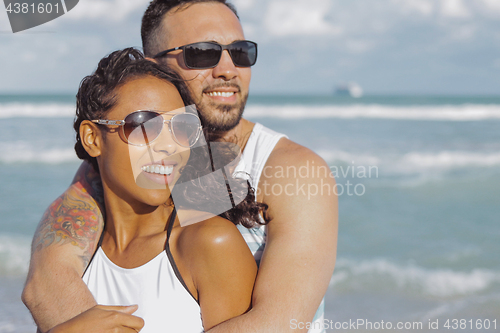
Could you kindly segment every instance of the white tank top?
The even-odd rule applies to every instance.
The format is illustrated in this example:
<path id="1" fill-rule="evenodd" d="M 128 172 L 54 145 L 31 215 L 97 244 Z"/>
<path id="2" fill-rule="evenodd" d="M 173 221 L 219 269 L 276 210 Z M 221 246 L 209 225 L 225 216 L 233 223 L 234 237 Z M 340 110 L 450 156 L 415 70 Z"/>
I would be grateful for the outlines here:
<path id="1" fill-rule="evenodd" d="M 266 163 L 270 155 L 281 138 L 286 137 L 286 135 L 277 132 L 265 127 L 261 123 L 256 123 L 250 135 L 240 160 L 233 174 L 237 177 L 244 177 L 248 174 L 250 183 L 255 190 L 257 191 L 260 178 Z M 236 226 L 242 234 L 252 253 L 258 265 L 262 256 L 266 241 L 266 227 L 262 226 L 250 229 L 245 228 L 241 225 Z"/>
<path id="2" fill-rule="evenodd" d="M 200 312 L 200 306 L 186 288 L 169 251 L 168 239 L 166 249 L 150 261 L 139 267 L 128 269 L 118 266 L 111 261 L 100 246 L 91 261 L 83 277 L 84 281 L 93 295 L 97 303 L 103 305 L 127 305 L 138 304 L 140 308 L 133 314 L 144 319 L 145 325 L 141 333 L 179 332 L 192 333 L 204 332 Z M 172 220 L 173 213 L 169 222 L 169 227 L 173 225 Z M 170 235 L 171 227 L 167 233 Z"/>
<path id="3" fill-rule="evenodd" d="M 235 175 L 246 174 L 250 176 L 249 180 L 253 188 L 257 191 L 259 181 L 267 161 L 274 148 L 280 139 L 287 136 L 265 127 L 261 123 L 256 123 L 252 132 L 242 153 L 242 157 L 238 165 L 235 170 Z M 266 243 L 266 226 L 262 226 L 250 229 L 237 224 L 237 227 L 243 236 L 255 258 L 257 265 L 259 265 Z M 324 299 L 323 299 L 314 317 L 309 333 L 324 333 Z"/>

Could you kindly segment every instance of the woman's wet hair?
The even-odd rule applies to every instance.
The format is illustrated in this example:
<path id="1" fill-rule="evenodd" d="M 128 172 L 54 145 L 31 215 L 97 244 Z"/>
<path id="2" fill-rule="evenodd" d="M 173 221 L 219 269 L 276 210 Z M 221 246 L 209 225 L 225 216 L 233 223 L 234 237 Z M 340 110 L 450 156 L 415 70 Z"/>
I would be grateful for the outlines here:
<path id="1" fill-rule="evenodd" d="M 134 48 L 128 48 L 113 52 L 101 60 L 93 74 L 85 77 L 80 84 L 79 90 L 76 96 L 76 115 L 74 123 L 74 128 L 76 132 L 76 137 L 75 150 L 78 157 L 91 163 L 95 170 L 98 170 L 97 160 L 89 155 L 84 148 L 82 144 L 79 132 L 79 127 L 83 120 L 87 120 L 102 119 L 116 104 L 117 100 L 116 90 L 121 86 L 131 80 L 147 76 L 152 76 L 164 80 L 173 84 L 179 92 L 182 99 L 185 105 L 193 104 L 190 95 L 189 90 L 185 82 L 175 71 L 145 59 L 142 53 L 138 50 Z"/>
<path id="2" fill-rule="evenodd" d="M 176 87 L 185 105 L 193 104 L 188 87 L 185 82 L 176 72 L 169 68 L 146 59 L 140 51 L 134 48 L 128 48 L 113 52 L 100 61 L 95 72 L 82 80 L 76 98 L 76 116 L 74 122 L 74 128 L 76 132 L 75 150 L 78 157 L 83 160 L 87 161 L 99 172 L 97 159 L 89 155 L 83 147 L 79 133 L 80 124 L 85 120 L 103 119 L 106 115 L 117 103 L 117 89 L 129 81 L 147 76 L 152 76 L 171 83 Z M 231 221 L 235 224 L 241 224 L 248 228 L 267 223 L 267 204 L 255 202 L 255 193 L 249 182 L 243 179 L 231 179 L 231 187 L 227 186 L 226 182 L 221 182 L 219 178 L 209 176 L 214 169 L 220 169 L 232 162 L 238 155 L 231 143 L 225 144 L 218 142 L 211 154 L 216 154 L 217 158 L 208 157 L 205 149 L 192 149 L 187 165 L 181 170 L 180 182 L 192 182 L 194 186 L 184 187 L 181 194 L 174 197 L 182 199 L 176 201 L 176 207 L 181 209 L 184 203 L 190 207 L 194 204 L 201 210 L 210 211 L 210 207 L 220 204 L 227 199 L 228 193 L 236 198 L 245 198 L 241 202 L 231 209 L 219 215 Z M 208 145 L 210 141 L 221 140 L 216 136 L 211 134 L 204 127 L 203 131 Z M 213 190 L 222 188 L 226 191 Z M 203 182 L 197 181 L 203 177 Z M 261 213 L 264 219 L 259 218 Z M 177 189 L 174 185 L 173 192 Z"/>

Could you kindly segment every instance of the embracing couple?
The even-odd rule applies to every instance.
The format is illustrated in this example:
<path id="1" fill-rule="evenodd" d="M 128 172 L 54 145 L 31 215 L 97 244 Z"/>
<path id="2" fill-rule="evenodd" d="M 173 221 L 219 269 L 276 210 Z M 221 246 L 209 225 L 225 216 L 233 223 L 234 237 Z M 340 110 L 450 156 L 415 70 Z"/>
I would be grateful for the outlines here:
<path id="1" fill-rule="evenodd" d="M 323 332 L 324 297 L 335 263 L 337 236 L 337 199 L 333 194 L 313 195 L 295 191 L 290 195 L 289 187 L 334 186 L 330 172 L 312 172 L 303 177 L 288 171 L 314 167 L 318 170 L 329 170 L 324 161 L 311 151 L 289 140 L 283 135 L 241 118 L 248 95 L 252 67 L 257 59 L 257 44 L 246 40 L 235 9 L 224 0 L 154 0 L 143 16 L 141 32 L 145 57 L 132 48 L 114 52 L 101 60 L 95 72 L 82 81 L 77 97 L 77 111 L 75 122 L 77 155 L 84 160 L 71 186 L 45 212 L 34 237 L 30 269 L 23 296 L 41 332 L 280 332 L 297 331 L 291 323 L 303 323 L 304 331 Z M 187 209 L 186 203 L 195 201 L 195 207 L 219 206 L 221 193 L 228 193 L 232 204 L 228 209 L 205 214 L 203 209 Z M 282 191 L 264 192 L 262 185 Z M 223 178 L 210 177 L 222 169 Z M 233 149 L 236 145 L 242 148 L 241 156 Z"/>

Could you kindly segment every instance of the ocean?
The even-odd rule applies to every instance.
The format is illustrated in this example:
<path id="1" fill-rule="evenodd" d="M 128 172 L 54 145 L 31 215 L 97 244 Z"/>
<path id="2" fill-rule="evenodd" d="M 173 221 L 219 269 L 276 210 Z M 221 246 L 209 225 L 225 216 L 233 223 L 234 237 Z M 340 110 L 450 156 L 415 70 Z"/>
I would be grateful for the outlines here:
<path id="1" fill-rule="evenodd" d="M 358 99 L 330 96 L 251 96 L 245 114 L 246 118 L 287 134 L 289 138 L 315 151 L 326 160 L 337 179 L 339 196 L 339 237 L 337 263 L 326 297 L 325 325 L 329 332 L 360 332 L 400 330 L 410 332 L 458 331 L 463 332 L 500 332 L 500 97 L 474 96 L 368 96 Z M 31 238 L 44 209 L 66 189 L 80 163 L 73 150 L 74 138 L 72 123 L 74 112 L 74 97 L 70 95 L 0 95 L 0 328 L 0 332 L 35 332 L 33 321 L 21 301 L 20 296 L 28 268 Z"/>

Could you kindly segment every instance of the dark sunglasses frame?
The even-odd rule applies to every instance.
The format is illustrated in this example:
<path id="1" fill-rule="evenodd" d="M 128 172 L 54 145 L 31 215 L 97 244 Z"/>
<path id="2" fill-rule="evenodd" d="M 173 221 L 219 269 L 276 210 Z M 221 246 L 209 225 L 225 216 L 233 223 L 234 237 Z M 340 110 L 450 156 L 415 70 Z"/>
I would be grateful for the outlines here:
<path id="1" fill-rule="evenodd" d="M 257 43 L 251 41 L 245 40 L 239 40 L 241 41 L 236 41 L 230 44 L 224 45 L 212 41 L 198 42 L 185 45 L 165 50 L 160 52 L 153 57 L 155 59 L 163 57 L 170 52 L 177 50 L 182 50 L 185 64 L 188 68 L 193 69 L 204 69 L 213 68 L 217 66 L 220 61 L 222 54 L 224 50 L 228 50 L 234 65 L 238 67 L 249 67 L 253 66 L 256 62 L 258 53 L 257 48 Z M 186 57 L 186 53 L 185 48 L 193 46 L 200 45 L 201 44 L 211 44 L 216 46 L 220 48 L 220 52 L 218 56 L 217 62 L 211 66 L 192 66 Z M 235 44 L 241 43 L 243 42 L 252 44 L 255 48 L 255 57 L 249 65 L 245 65 L 237 64 L 234 59 L 231 51 Z"/>
<path id="2" fill-rule="evenodd" d="M 167 120 L 164 120 L 162 114 L 167 112 L 148 110 L 138 110 L 128 114 L 123 120 L 109 120 L 101 119 L 91 120 L 92 122 L 100 125 L 115 126 L 121 126 L 123 136 L 128 144 L 136 146 L 145 146 L 155 141 L 160 135 L 165 123 L 168 123 L 168 129 L 176 143 L 183 147 L 190 148 L 194 146 L 198 140 L 202 131 L 202 128 L 200 120 L 198 116 L 192 113 L 180 113 L 173 115 L 171 119 Z M 161 117 L 163 121 L 162 127 L 156 136 L 151 140 L 144 144 L 139 144 L 130 142 L 125 132 L 125 126 L 127 123 L 127 118 L 134 115 L 139 113 L 151 113 L 155 115 L 155 117 L 149 119 L 148 121 L 157 117 Z M 194 140 L 193 144 L 187 146 L 180 143 L 175 134 L 175 132 L 172 128 L 172 121 L 174 121 L 174 117 L 188 115 L 195 117 L 198 121 L 199 125 L 195 140 Z M 140 126 L 144 126 L 142 122 Z"/>

